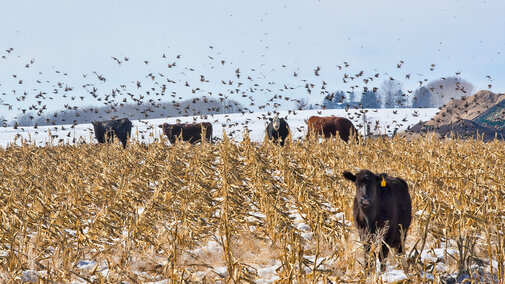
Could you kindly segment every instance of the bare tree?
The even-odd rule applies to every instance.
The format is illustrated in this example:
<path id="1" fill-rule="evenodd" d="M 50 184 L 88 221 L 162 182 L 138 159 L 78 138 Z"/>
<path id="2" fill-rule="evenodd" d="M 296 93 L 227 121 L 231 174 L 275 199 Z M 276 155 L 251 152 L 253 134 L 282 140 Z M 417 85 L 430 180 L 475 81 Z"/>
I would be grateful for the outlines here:
<path id="1" fill-rule="evenodd" d="M 434 105 L 431 92 L 425 87 L 421 87 L 415 91 L 413 100 L 412 101 L 412 107 L 415 108 L 429 108 L 434 107 Z"/>
<path id="2" fill-rule="evenodd" d="M 2 115 L 1 117 L 0 115 L 0 126 L 6 127 L 8 125 L 8 121 L 4 118 L 6 117 Z"/>
<path id="3" fill-rule="evenodd" d="M 239 102 L 229 99 L 218 100 L 205 97 L 200 97 L 179 101 L 152 103 L 127 103 L 119 105 L 105 106 L 89 106 L 73 109 L 60 110 L 46 115 L 35 117 L 32 113 L 21 115 L 14 120 L 21 126 L 30 126 L 36 124 L 40 126 L 47 125 L 74 124 L 89 123 L 94 120 L 103 120 L 121 117 L 127 117 L 132 120 L 170 117 L 202 115 L 239 112 L 243 107 Z"/>
<path id="4" fill-rule="evenodd" d="M 352 103 L 356 102 L 356 96 L 354 92 L 351 92 L 349 93 L 348 102 Z"/>
<path id="5" fill-rule="evenodd" d="M 364 92 L 361 97 L 361 103 L 364 108 L 380 108 L 381 106 L 381 100 L 377 93 L 369 90 L 365 92 Z"/>
<path id="6" fill-rule="evenodd" d="M 309 104 L 307 99 L 305 98 L 301 98 L 296 104 L 296 106 L 295 104 L 296 109 L 300 110 L 304 110 L 309 108 Z"/>
<path id="7" fill-rule="evenodd" d="M 34 125 L 34 121 L 33 118 L 34 114 L 32 113 L 27 113 L 29 114 L 22 115 L 18 117 L 15 117 L 11 124 L 16 124 L 20 126 L 32 126 Z"/>
<path id="8" fill-rule="evenodd" d="M 464 96 L 468 96 L 473 94 L 474 90 L 474 86 L 469 82 L 459 77 L 453 76 L 452 77 L 442 78 L 432 81 L 425 86 L 431 92 L 432 96 L 433 106 L 435 107 L 439 107 L 446 104 L 450 99 L 458 99 Z"/>
<path id="9" fill-rule="evenodd" d="M 399 81 L 388 79 L 390 80 L 385 80 L 379 90 L 383 99 L 384 103 L 384 108 L 393 108 L 400 105 L 396 102 L 401 100 L 402 94 L 402 83 L 398 82 Z"/>

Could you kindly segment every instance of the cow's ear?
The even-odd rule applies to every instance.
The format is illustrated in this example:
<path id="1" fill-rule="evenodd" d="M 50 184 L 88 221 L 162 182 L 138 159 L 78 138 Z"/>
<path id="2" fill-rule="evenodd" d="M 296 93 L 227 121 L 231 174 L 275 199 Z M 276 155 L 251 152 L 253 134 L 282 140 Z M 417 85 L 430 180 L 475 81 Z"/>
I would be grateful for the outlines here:
<path id="1" fill-rule="evenodd" d="M 267 118 L 270 120 L 268 121 L 273 121 L 273 118 L 271 117 Z"/>
<path id="2" fill-rule="evenodd" d="M 377 182 L 380 183 L 380 187 L 382 188 L 386 188 L 387 185 L 386 180 L 386 179 L 388 175 L 386 173 L 383 173 L 376 175 Z"/>
<path id="3" fill-rule="evenodd" d="M 387 173 L 381 173 L 377 175 L 376 176 L 376 180 L 380 182 L 381 181 L 383 180 L 381 179 L 385 179 L 389 176 L 388 175 Z"/>
<path id="4" fill-rule="evenodd" d="M 159 128 L 163 128 L 163 125 L 159 124 L 161 125 L 158 125 Z"/>
<path id="5" fill-rule="evenodd" d="M 355 182 L 356 178 L 357 177 L 353 174 L 347 171 L 346 170 L 343 174 L 343 177 L 350 181 Z"/>

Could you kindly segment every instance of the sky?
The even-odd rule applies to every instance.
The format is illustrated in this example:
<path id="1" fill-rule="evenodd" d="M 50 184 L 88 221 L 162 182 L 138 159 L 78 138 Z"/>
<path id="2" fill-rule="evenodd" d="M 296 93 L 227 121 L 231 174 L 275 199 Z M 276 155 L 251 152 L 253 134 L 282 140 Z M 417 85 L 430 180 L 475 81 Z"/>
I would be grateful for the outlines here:
<path id="1" fill-rule="evenodd" d="M 457 74 L 475 85 L 476 90 L 489 89 L 497 93 L 505 90 L 505 39 L 503 35 L 505 24 L 505 1 L 433 1 L 336 1 L 332 0 L 184 1 L 100 1 L 96 0 L 80 1 L 57 0 L 39 1 L 19 0 L 0 3 L 0 115 L 10 119 L 35 104 L 34 112 L 43 107 L 49 112 L 71 106 L 103 105 L 105 96 L 110 94 L 112 89 L 119 88 L 137 98 L 167 101 L 203 96 L 218 98 L 219 93 L 248 105 L 252 100 L 256 109 L 275 95 L 288 96 L 290 100 L 278 100 L 284 110 L 296 106 L 292 99 L 305 99 L 312 103 L 321 102 L 325 92 L 362 90 L 363 86 L 379 88 L 382 81 L 391 77 L 402 83 L 404 93 L 432 80 Z M 352 77 L 361 71 L 365 72 L 359 79 L 343 81 L 345 74 Z M 162 84 L 167 84 L 167 94 L 155 96 Z M 305 87 L 308 82 L 315 86 L 309 95 Z M 96 89 L 97 97 L 93 97 L 85 90 Z M 117 100 L 126 98 L 129 103 L 132 97 L 119 95 Z M 372 82 L 364 83 L 363 78 L 374 77 Z M 47 93 L 37 97 L 40 92 Z"/>

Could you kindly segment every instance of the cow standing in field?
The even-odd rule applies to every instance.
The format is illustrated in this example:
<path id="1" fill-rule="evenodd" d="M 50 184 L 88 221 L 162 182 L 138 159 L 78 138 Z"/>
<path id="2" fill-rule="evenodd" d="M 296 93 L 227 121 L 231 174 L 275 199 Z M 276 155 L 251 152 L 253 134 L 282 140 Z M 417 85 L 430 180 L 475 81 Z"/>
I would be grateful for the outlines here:
<path id="1" fill-rule="evenodd" d="M 176 141 L 179 136 L 182 141 L 186 141 L 194 144 L 202 140 L 202 131 L 206 132 L 205 133 L 205 139 L 210 142 L 212 137 L 212 124 L 208 122 L 201 122 L 203 123 L 185 124 L 172 124 L 164 123 L 158 126 L 163 129 L 163 133 L 167 136 L 172 146 Z"/>
<path id="2" fill-rule="evenodd" d="M 106 141 L 109 143 L 113 142 L 114 135 L 116 135 L 123 145 L 123 148 L 126 148 L 127 141 L 131 135 L 132 123 L 128 118 L 120 118 L 122 119 L 109 120 L 98 122 L 93 120 L 92 124 L 94 128 L 95 136 L 99 143 L 105 143 Z"/>
<path id="3" fill-rule="evenodd" d="M 385 270 L 385 261 L 389 252 L 389 247 L 396 249 L 399 254 L 403 252 L 403 244 L 405 240 L 408 229 L 411 223 L 412 205 L 407 183 L 403 179 L 390 177 L 387 174 L 383 173 L 377 175 L 367 170 L 361 170 L 355 175 L 349 172 L 344 172 L 343 176 L 354 183 L 356 187 L 356 193 L 353 204 L 353 217 L 359 233 L 360 239 L 364 241 L 365 265 L 369 269 L 369 255 L 372 243 L 371 238 L 375 236 L 383 234 L 383 238 L 380 244 L 379 258 L 381 262 L 381 270 Z"/>
<path id="4" fill-rule="evenodd" d="M 307 139 L 311 134 L 322 135 L 326 138 L 329 138 L 337 135 L 337 131 L 342 140 L 346 141 L 347 143 L 351 135 L 357 135 L 357 131 L 352 122 L 346 118 L 333 116 L 327 117 L 311 116 L 307 123 L 308 128 Z"/>
<path id="5" fill-rule="evenodd" d="M 269 140 L 273 140 L 275 142 L 273 143 L 278 143 L 282 146 L 283 146 L 287 138 L 289 138 L 290 133 L 290 129 L 288 124 L 287 123 L 284 118 L 274 117 L 276 118 L 271 119 L 271 121 L 267 126 L 266 130 Z"/>

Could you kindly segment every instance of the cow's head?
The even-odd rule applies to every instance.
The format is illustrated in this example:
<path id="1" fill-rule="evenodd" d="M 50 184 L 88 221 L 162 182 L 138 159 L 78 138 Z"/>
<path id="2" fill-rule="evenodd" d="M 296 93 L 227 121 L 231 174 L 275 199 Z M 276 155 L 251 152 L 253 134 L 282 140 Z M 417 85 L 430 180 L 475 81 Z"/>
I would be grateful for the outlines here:
<path id="1" fill-rule="evenodd" d="M 277 131 L 278 131 L 280 127 L 281 121 L 279 118 L 280 117 L 276 117 L 272 119 L 272 125 L 274 130 Z"/>
<path id="2" fill-rule="evenodd" d="M 163 124 L 157 126 L 160 128 L 162 128 L 164 135 L 168 136 L 169 138 L 171 135 L 172 129 L 172 125 L 171 125 L 167 123 L 163 123 Z"/>
<path id="3" fill-rule="evenodd" d="M 92 124 L 94 129 L 95 137 L 99 143 L 105 143 L 105 129 L 102 123 L 103 122 L 96 121 L 92 121 Z"/>
<path id="4" fill-rule="evenodd" d="M 385 185 L 385 179 L 387 176 L 387 174 L 381 174 L 377 175 L 367 170 L 361 170 L 355 175 L 347 171 L 343 173 L 343 177 L 355 183 L 356 189 L 356 194 L 355 198 L 361 208 L 366 208 L 370 207 L 375 204 L 377 198 L 377 194 L 379 190 L 384 190 Z"/>
<path id="5" fill-rule="evenodd" d="M 173 128 L 180 128 L 176 123 L 175 125 L 173 124 L 164 123 L 161 125 L 158 126 L 163 129 L 164 136 L 165 134 L 172 145 L 173 144 L 174 144 L 176 140 L 176 135 L 181 131 Z"/>

